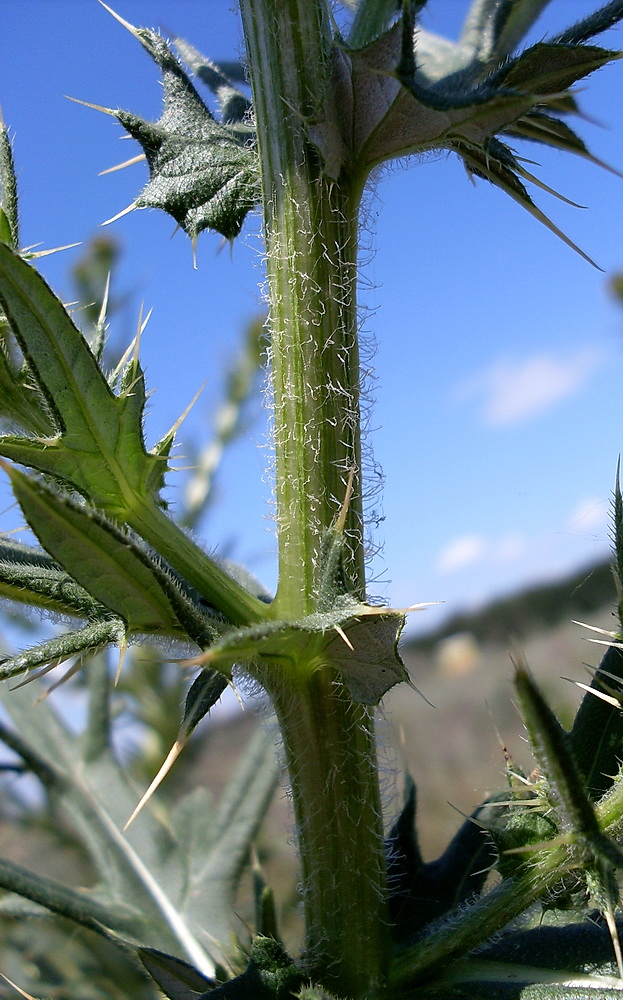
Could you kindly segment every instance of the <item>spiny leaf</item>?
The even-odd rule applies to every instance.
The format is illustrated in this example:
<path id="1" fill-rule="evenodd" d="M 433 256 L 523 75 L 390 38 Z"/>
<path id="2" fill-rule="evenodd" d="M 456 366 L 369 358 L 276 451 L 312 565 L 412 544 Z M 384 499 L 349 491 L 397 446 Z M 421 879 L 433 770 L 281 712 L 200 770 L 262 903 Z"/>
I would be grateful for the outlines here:
<path id="1" fill-rule="evenodd" d="M 517 176 L 519 165 L 508 148 L 497 140 L 489 140 L 484 150 L 466 143 L 456 143 L 456 150 L 463 160 L 469 174 L 483 177 L 505 192 L 554 234 L 593 266 L 600 270 L 597 264 L 562 232 L 533 202 L 526 189 Z"/>
<path id="2" fill-rule="evenodd" d="M 541 97 L 566 91 L 576 82 L 615 59 L 619 58 L 619 53 L 594 46 L 566 45 L 541 42 L 536 44 L 517 57 L 496 76 L 496 80 L 510 88 Z"/>
<path id="3" fill-rule="evenodd" d="M 292 663 L 293 667 L 303 673 L 323 667 L 335 667 L 340 673 L 354 700 L 376 706 L 389 688 L 402 681 L 409 682 L 409 675 L 397 652 L 398 640 L 405 621 L 403 613 L 387 608 L 374 607 L 353 601 L 345 601 L 335 611 L 310 615 L 298 621 L 270 621 L 263 624 L 229 632 L 200 656 L 187 661 L 188 665 L 209 665 L 228 672 L 236 663 L 247 662 L 261 671 L 261 664 L 268 665 L 275 659 Z"/>
<path id="4" fill-rule="evenodd" d="M 554 41 L 562 44 L 575 45 L 582 43 L 597 35 L 615 26 L 623 17 L 623 0 L 610 0 L 595 11 L 555 37 Z"/>
<path id="5" fill-rule="evenodd" d="M 584 781 L 573 756 L 569 743 L 569 738 L 533 681 L 525 667 L 519 666 L 516 671 L 515 684 L 532 749 L 547 782 L 547 799 L 553 805 L 562 830 L 570 834 L 574 843 L 600 861 L 619 868 L 623 866 L 623 851 L 601 831 L 597 818 L 584 788 Z"/>
<path id="6" fill-rule="evenodd" d="M 574 250 L 581 252 L 533 203 L 519 177 L 535 181 L 493 137 L 501 133 L 524 135 L 591 158 L 587 148 L 569 128 L 551 118 L 548 127 L 529 122 L 531 115 L 578 110 L 568 89 L 577 81 L 620 56 L 618 52 L 572 42 L 571 36 L 538 43 L 512 58 L 510 54 L 543 6 L 542 2 L 497 3 L 492 0 L 475 0 L 461 39 L 456 45 L 416 29 L 417 3 L 404 2 L 402 19 L 359 49 L 345 49 L 345 58 L 350 60 L 352 101 L 347 101 L 343 68 L 336 72 L 323 109 L 311 133 L 333 177 L 336 173 L 335 156 L 341 162 L 346 153 L 335 153 L 339 146 L 327 122 L 331 108 L 341 108 L 337 116 L 343 148 L 350 148 L 363 172 L 386 159 L 434 149 L 449 149 L 463 158 L 469 172 L 487 178 L 505 191 Z M 582 40 L 623 17 L 620 1 L 604 16 L 591 22 L 591 31 L 581 30 Z"/>
<path id="7" fill-rule="evenodd" d="M 46 397 L 57 426 L 57 436 L 41 438 L 0 437 L 0 454 L 65 482 L 119 522 L 128 522 L 209 600 L 237 624 L 264 618 L 267 611 L 169 520 L 161 510 L 158 497 L 153 494 L 163 484 L 163 457 L 145 451 L 141 426 L 145 395 L 142 371 L 136 358 L 130 359 L 120 397 L 115 395 L 99 368 L 96 359 L 62 305 L 38 274 L 4 245 L 0 243 L 0 298 L 29 366 Z"/>
<path id="8" fill-rule="evenodd" d="M 184 714 L 178 735 L 163 764 L 145 792 L 125 825 L 124 829 L 128 828 L 156 791 L 180 755 L 193 731 L 201 720 L 217 702 L 227 686 L 227 679 L 218 671 L 208 669 L 202 670 L 191 686 L 186 699 Z"/>
<path id="9" fill-rule="evenodd" d="M 393 937 L 399 941 L 412 937 L 427 925 L 481 891 L 496 857 L 492 841 L 485 831 L 490 827 L 486 817 L 495 804 L 489 801 L 477 809 L 462 825 L 442 855 L 434 861 L 425 864 L 420 854 L 415 826 L 416 792 L 414 783 L 409 779 L 406 786 L 405 806 L 393 826 L 386 844 L 390 915 Z"/>
<path id="10" fill-rule="evenodd" d="M 0 299 L 20 347 L 57 425 L 57 436 L 37 439 L 0 437 L 0 453 L 16 461 L 65 480 L 114 515 L 127 513 L 128 505 L 147 495 L 146 487 L 159 479 L 161 460 L 145 451 L 141 423 L 145 397 L 141 369 L 135 368 L 133 388 L 119 398 L 113 394 L 88 346 L 61 303 L 35 270 L 0 243 Z"/>
<path id="11" fill-rule="evenodd" d="M 23 672 L 39 667 L 63 662 L 71 657 L 102 648 L 108 645 L 122 643 L 126 635 L 126 624 L 123 619 L 110 616 L 102 620 L 92 622 L 83 628 L 60 635 L 20 653 L 0 660 L 0 680 L 5 680 Z"/>
<path id="12" fill-rule="evenodd" d="M 240 124 L 221 124 L 215 120 L 165 40 L 153 31 L 136 28 L 122 21 L 156 62 L 163 74 L 164 112 L 159 121 L 154 124 L 126 111 L 109 111 L 142 147 L 150 170 L 150 180 L 134 203 L 133 208 L 159 208 L 169 213 L 193 240 L 205 229 L 214 229 L 230 240 L 239 234 L 245 216 L 259 200 L 259 170 L 253 132 Z"/>
<path id="13" fill-rule="evenodd" d="M 593 163 L 618 175 L 619 172 L 591 154 L 583 140 L 565 122 L 542 111 L 535 110 L 530 112 L 504 131 L 505 135 L 518 137 L 536 142 L 579 155 Z"/>
<path id="14" fill-rule="evenodd" d="M 205 57 L 193 46 L 187 40 L 175 37 L 175 46 L 182 59 L 191 70 L 216 96 L 220 107 L 222 122 L 226 124 L 244 124 L 251 108 L 251 103 L 247 97 L 235 87 L 225 72 Z M 241 71 L 244 75 L 244 67 L 240 66 Z"/>
<path id="15" fill-rule="evenodd" d="M 227 626 L 222 617 L 207 606 L 200 606 L 164 562 L 128 529 L 117 524 L 97 509 L 74 501 L 70 496 L 58 493 L 44 483 L 5 465 L 12 483 L 13 489 L 28 522 L 42 544 L 80 585 L 112 613 L 125 621 L 128 632 L 150 632 L 173 635 L 183 632 L 201 647 L 209 646 Z"/>
<path id="16" fill-rule="evenodd" d="M 109 610 L 126 621 L 130 630 L 175 632 L 178 623 L 169 601 L 151 570 L 147 551 L 140 552 L 138 543 L 97 510 L 78 503 L 13 468 L 5 466 L 15 494 L 29 524 L 46 550 L 56 558 L 71 576 Z"/>

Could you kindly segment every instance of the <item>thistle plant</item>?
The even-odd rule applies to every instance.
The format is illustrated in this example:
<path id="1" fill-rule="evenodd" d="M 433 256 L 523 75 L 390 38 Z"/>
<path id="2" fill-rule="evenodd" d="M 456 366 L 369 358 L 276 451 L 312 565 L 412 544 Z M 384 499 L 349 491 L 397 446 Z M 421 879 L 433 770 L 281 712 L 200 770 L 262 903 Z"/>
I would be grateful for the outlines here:
<path id="1" fill-rule="evenodd" d="M 3 467 L 39 548 L 3 540 L 0 565 L 2 595 L 79 621 L 43 644 L 4 659 L 0 676 L 10 678 L 78 658 L 88 676 L 92 709 L 85 735 L 72 741 L 46 704 L 31 718 L 21 691 L 4 697 L 15 726 L 0 733 L 56 800 L 67 802 L 73 824 L 97 862 L 102 887 L 84 894 L 3 862 L 1 884 L 32 902 L 83 924 L 138 957 L 170 1000 L 194 997 L 483 997 L 563 998 L 618 995 L 623 977 L 617 920 L 623 820 L 619 634 L 615 632 L 570 733 L 561 727 L 522 661 L 516 664 L 516 689 L 538 768 L 530 778 L 509 763 L 507 791 L 479 805 L 436 863 L 423 864 L 416 837 L 416 789 L 408 779 L 400 815 L 384 817 L 376 755 L 375 710 L 390 687 L 410 681 L 397 649 L 407 610 L 374 604 L 366 583 L 357 297 L 359 206 L 370 172 L 387 161 L 432 150 L 450 150 L 462 159 L 468 173 L 497 185 L 582 256 L 587 256 L 540 211 L 525 185 L 536 181 L 510 143 L 524 138 L 594 160 L 567 120 L 578 110 L 572 86 L 620 55 L 595 44 L 594 38 L 623 19 L 623 0 L 613 0 L 554 38 L 520 47 L 548 0 L 475 0 L 458 43 L 437 38 L 420 27 L 421 0 L 360 0 L 339 13 L 325 0 L 240 0 L 251 102 L 231 78 L 188 43 L 122 22 L 161 69 L 164 89 L 164 114 L 155 124 L 126 111 L 103 108 L 140 144 L 150 179 L 127 211 L 151 206 L 168 212 L 194 242 L 208 228 L 234 240 L 248 212 L 259 205 L 264 225 L 279 575 L 272 597 L 244 571 L 204 553 L 167 510 L 163 492 L 177 426 L 149 450 L 142 429 L 146 392 L 137 338 L 111 372 L 105 363 L 105 301 L 88 340 L 20 248 L 14 174 L 7 136 L 3 133 L 0 268 L 2 413 L 8 427 L 0 442 Z M 301 955 L 285 954 L 267 887 L 259 888 L 252 940 L 233 946 L 231 912 L 238 877 L 274 783 L 274 764 L 263 740 L 252 747 L 219 810 L 195 795 L 164 817 L 147 800 L 127 829 L 130 789 L 111 748 L 109 716 L 114 697 L 102 653 L 107 647 L 175 641 L 192 646 L 185 665 L 194 668 L 171 760 L 232 680 L 246 675 L 265 692 L 277 719 L 296 825 L 305 938 Z M 615 572 L 623 580 L 623 507 L 617 482 L 614 507 Z M 221 116 L 213 116 L 190 76 L 214 94 Z"/>

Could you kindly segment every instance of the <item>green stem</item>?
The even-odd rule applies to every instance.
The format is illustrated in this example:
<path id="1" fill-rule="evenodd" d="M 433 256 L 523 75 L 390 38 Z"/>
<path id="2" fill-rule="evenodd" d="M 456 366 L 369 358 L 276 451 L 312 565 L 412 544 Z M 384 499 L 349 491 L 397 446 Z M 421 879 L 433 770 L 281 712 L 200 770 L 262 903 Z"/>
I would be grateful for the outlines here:
<path id="1" fill-rule="evenodd" d="M 308 122 L 319 112 L 330 72 L 331 38 L 326 0 L 245 0 L 241 3 L 252 80 L 262 175 L 269 296 L 279 552 L 279 588 L 276 601 L 279 617 L 298 617 L 313 610 L 318 552 L 323 530 L 331 525 L 345 497 L 349 472 L 354 472 L 354 489 L 345 529 L 350 542 L 349 574 L 354 589 L 363 595 L 364 581 L 360 477 L 359 370 L 356 291 L 358 189 L 343 174 L 336 182 L 324 174 L 318 153 L 308 136 Z"/>
<path id="2" fill-rule="evenodd" d="M 464 956 L 501 930 L 538 900 L 545 898 L 548 892 L 555 893 L 564 883 L 564 877 L 574 870 L 576 863 L 563 846 L 546 852 L 544 858 L 536 863 L 533 872 L 517 879 L 507 879 L 464 909 L 460 909 L 417 939 L 415 943 L 399 952 L 392 963 L 389 980 L 390 994 L 408 991 L 448 969 L 458 959 Z"/>
<path id="3" fill-rule="evenodd" d="M 270 614 L 268 606 L 250 593 L 195 544 L 190 537 L 155 504 L 150 508 L 138 503 L 127 519 L 129 525 L 136 531 L 158 552 L 212 605 L 235 625 L 245 625 L 265 620 Z"/>
<path id="4" fill-rule="evenodd" d="M 387 917 L 382 889 L 386 877 L 376 754 L 370 708 L 352 702 L 333 670 L 318 670 L 292 684 L 292 679 L 278 678 L 273 666 L 268 686 L 280 725 L 291 784 L 300 856 L 306 937 L 306 963 L 310 976 L 340 996 L 363 997 L 378 992 L 384 984 L 389 951 Z"/>
<path id="5" fill-rule="evenodd" d="M 272 613 L 291 622 L 317 610 L 320 551 L 324 534 L 336 521 L 352 475 L 353 489 L 345 519 L 345 568 L 349 589 L 362 600 L 365 593 L 360 441 L 358 325 L 356 300 L 358 204 L 361 185 L 343 169 L 338 177 L 328 177 L 308 126 L 332 112 L 322 104 L 330 85 L 333 59 L 329 0 L 240 0 L 253 93 L 261 165 L 269 297 L 279 559 L 279 583 Z M 383 833 L 372 711 L 354 702 L 331 664 L 274 663 L 257 667 L 257 675 L 274 702 L 281 729 L 291 785 L 301 860 L 309 974 L 339 995 L 357 998 L 375 993 L 383 984 L 389 951 Z"/>

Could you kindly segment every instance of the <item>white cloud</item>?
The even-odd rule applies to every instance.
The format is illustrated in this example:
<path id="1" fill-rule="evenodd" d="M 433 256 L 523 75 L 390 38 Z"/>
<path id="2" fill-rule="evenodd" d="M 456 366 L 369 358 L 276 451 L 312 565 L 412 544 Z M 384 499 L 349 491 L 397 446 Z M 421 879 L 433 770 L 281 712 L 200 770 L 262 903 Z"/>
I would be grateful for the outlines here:
<path id="1" fill-rule="evenodd" d="M 485 552 L 486 546 L 484 538 L 477 535 L 464 535 L 450 542 L 442 549 L 437 561 L 438 572 L 451 572 L 471 564 L 479 560 Z"/>
<path id="2" fill-rule="evenodd" d="M 592 496 L 581 500 L 573 510 L 568 520 L 568 528 L 575 532 L 601 535 L 606 534 L 610 525 L 610 504 L 605 498 Z"/>
<path id="3" fill-rule="evenodd" d="M 604 356 L 596 349 L 586 348 L 564 358 L 543 353 L 534 355 L 522 361 L 498 360 L 461 387 L 458 394 L 459 398 L 478 396 L 482 402 L 481 416 L 484 422 L 492 427 L 514 424 L 535 416 L 576 392 L 602 360 Z"/>
<path id="4" fill-rule="evenodd" d="M 437 571 L 441 573 L 450 573 L 464 568 L 478 562 L 485 563 L 489 565 L 509 563 L 515 561 L 523 552 L 525 548 L 524 538 L 517 534 L 510 534 L 496 540 L 489 540 L 479 534 L 468 534 L 459 537 L 447 543 L 440 552 L 437 561 Z"/>

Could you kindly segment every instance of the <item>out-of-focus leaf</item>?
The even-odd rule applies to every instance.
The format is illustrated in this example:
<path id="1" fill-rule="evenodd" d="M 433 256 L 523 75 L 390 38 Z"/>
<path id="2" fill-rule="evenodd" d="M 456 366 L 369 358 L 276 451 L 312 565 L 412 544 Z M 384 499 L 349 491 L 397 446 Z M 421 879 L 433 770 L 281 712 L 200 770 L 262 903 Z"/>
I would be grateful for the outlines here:
<path id="1" fill-rule="evenodd" d="M 73 735 L 56 715 L 49 699 L 33 706 L 32 689 L 8 691 L 0 686 L 0 697 L 16 728 L 0 727 L 0 736 L 42 781 L 54 806 L 60 810 L 89 855 L 101 880 L 94 890 L 85 891 L 85 907 L 90 899 L 98 901 L 98 921 L 106 928 L 105 907 L 111 904 L 112 921 L 119 908 L 127 915 L 124 935 L 144 947 L 154 948 L 190 963 L 203 975 L 210 977 L 215 966 L 202 941 L 212 941 L 224 954 L 241 929 L 233 910 L 240 875 L 276 785 L 276 767 L 273 743 L 264 731 L 260 731 L 242 756 L 239 766 L 216 809 L 201 790 L 180 801 L 170 816 L 158 810 L 162 820 L 146 808 L 126 833 L 121 832 L 137 801 L 137 793 L 111 753 L 105 719 L 102 736 L 95 741 Z M 105 714 L 106 686 L 99 685 L 97 715 Z M 96 670 L 92 681 L 99 683 Z M 200 940 L 195 928 L 202 928 Z"/>

